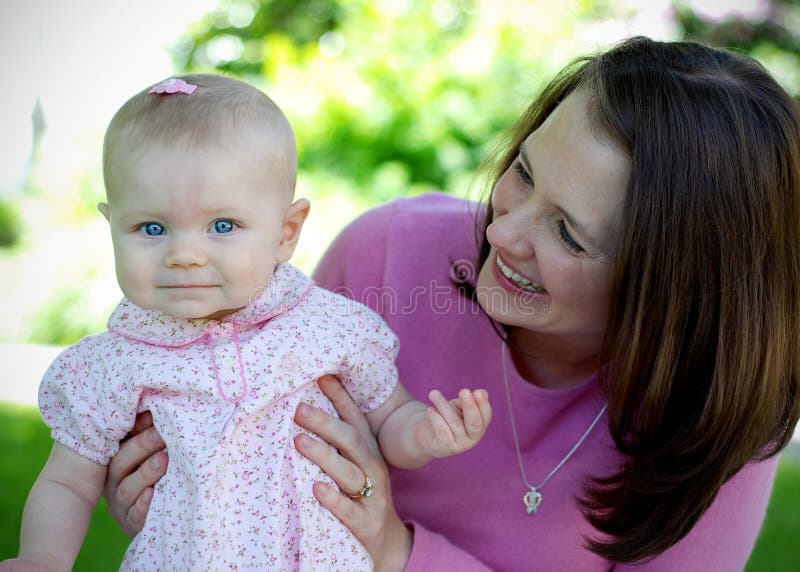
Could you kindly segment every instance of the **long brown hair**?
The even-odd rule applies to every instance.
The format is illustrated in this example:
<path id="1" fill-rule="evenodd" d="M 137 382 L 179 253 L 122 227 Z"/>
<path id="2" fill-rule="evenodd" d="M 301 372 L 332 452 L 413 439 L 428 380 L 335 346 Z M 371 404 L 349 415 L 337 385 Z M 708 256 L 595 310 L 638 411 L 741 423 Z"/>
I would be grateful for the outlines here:
<path id="1" fill-rule="evenodd" d="M 577 60 L 565 68 L 532 104 L 502 144 L 491 171 L 492 186 L 513 161 L 523 140 L 576 88 L 587 89 L 593 98 L 589 111 L 597 127 L 618 142 L 630 155 L 633 164 L 617 243 L 607 329 L 598 365 L 605 364 L 601 381 L 607 395 L 610 432 L 626 460 L 616 475 L 590 480 L 580 501 L 588 520 L 603 537 L 587 539 L 588 548 L 611 561 L 634 562 L 658 555 L 685 536 L 712 503 L 723 484 L 748 462 L 771 457 L 788 443 L 800 413 L 800 115 L 797 104 L 753 58 L 689 42 L 663 43 L 640 37 L 629 39 L 606 52 Z M 479 264 L 484 264 L 490 248 L 484 237 Z M 493 218 L 490 201 L 486 224 Z"/>

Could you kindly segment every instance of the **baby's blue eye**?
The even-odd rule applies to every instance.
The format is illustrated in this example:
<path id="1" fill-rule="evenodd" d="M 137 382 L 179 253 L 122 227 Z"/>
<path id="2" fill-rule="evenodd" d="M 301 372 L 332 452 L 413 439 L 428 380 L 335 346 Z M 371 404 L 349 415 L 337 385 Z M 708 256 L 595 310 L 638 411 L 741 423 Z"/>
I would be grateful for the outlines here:
<path id="1" fill-rule="evenodd" d="M 228 220 L 223 219 L 215 222 L 212 227 L 214 232 L 217 233 L 222 234 L 231 232 L 234 228 L 234 223 Z"/>
<path id="2" fill-rule="evenodd" d="M 160 236 L 165 234 L 165 230 L 163 226 L 157 223 L 145 223 L 139 227 L 140 232 L 148 236 Z"/>

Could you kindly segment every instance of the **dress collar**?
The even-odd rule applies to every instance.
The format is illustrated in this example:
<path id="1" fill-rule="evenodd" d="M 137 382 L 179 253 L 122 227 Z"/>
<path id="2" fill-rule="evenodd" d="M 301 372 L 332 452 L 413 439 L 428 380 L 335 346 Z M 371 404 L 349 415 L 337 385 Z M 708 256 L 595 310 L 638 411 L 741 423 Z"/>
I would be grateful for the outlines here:
<path id="1" fill-rule="evenodd" d="M 163 312 L 139 307 L 126 298 L 121 301 L 108 320 L 107 327 L 109 331 L 134 340 L 154 345 L 168 347 L 178 347 L 187 345 L 229 324 L 242 329 L 262 323 L 286 311 L 299 303 L 310 293 L 314 283 L 310 278 L 289 263 L 282 263 L 276 269 L 269 283 L 250 304 L 221 320 L 191 319 L 176 318 Z"/>

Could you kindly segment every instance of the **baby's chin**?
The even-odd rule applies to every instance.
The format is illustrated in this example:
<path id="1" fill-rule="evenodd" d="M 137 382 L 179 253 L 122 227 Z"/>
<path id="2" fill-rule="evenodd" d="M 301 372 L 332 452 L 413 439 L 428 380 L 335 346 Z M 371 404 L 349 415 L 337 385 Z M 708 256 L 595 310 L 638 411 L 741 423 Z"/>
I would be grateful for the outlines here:
<path id="1" fill-rule="evenodd" d="M 229 309 L 210 309 L 206 308 L 201 310 L 187 308 L 183 309 L 179 308 L 154 308 L 175 318 L 191 320 L 222 320 L 241 309 L 237 307 Z"/>
<path id="2" fill-rule="evenodd" d="M 213 307 L 209 308 L 207 304 L 199 304 L 191 302 L 187 302 L 168 304 L 162 304 L 148 300 L 143 300 L 139 301 L 129 296 L 128 299 L 139 307 L 164 313 L 174 318 L 190 320 L 221 320 L 241 309 L 243 307 L 226 308 L 218 309 Z"/>
<path id="3" fill-rule="evenodd" d="M 235 308 L 233 309 L 225 309 L 214 312 L 208 315 L 199 317 L 189 318 L 187 319 L 196 319 L 217 320 L 221 320 L 230 315 L 236 312 L 242 308 Z"/>

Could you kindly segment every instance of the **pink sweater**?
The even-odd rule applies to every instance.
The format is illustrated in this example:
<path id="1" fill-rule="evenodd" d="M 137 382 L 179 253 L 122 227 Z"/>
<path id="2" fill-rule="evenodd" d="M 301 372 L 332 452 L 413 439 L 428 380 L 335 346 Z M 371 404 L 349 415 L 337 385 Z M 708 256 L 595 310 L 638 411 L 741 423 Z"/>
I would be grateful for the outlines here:
<path id="1" fill-rule="evenodd" d="M 484 314 L 455 291 L 450 274 L 475 276 L 476 242 L 474 227 L 477 205 L 437 193 L 397 201 L 370 211 L 348 226 L 331 246 L 314 274 L 318 284 L 356 299 L 380 313 L 401 340 L 397 365 L 401 380 L 415 397 L 424 401 L 430 388 L 438 388 L 451 398 L 463 387 L 488 389 L 495 417 L 481 444 L 466 453 L 434 461 L 419 470 L 392 470 L 393 495 L 400 515 L 414 525 L 414 544 L 407 570 L 500 570 L 583 571 L 620 570 L 730 572 L 744 568 L 763 520 L 776 468 L 776 459 L 746 467 L 725 486 L 708 512 L 684 540 L 651 562 L 635 567 L 616 565 L 583 548 L 583 536 L 593 533 L 574 502 L 585 476 L 611 474 L 622 460 L 609 435 L 605 416 L 573 456 L 542 489 L 544 499 L 537 515 L 527 516 L 521 499 L 526 490 L 520 475 L 503 386 L 500 341 Z M 548 390 L 526 383 L 509 360 L 509 379 L 526 471 L 531 482 L 537 485 L 567 453 L 594 419 L 604 402 L 595 375 L 571 390 Z"/>

